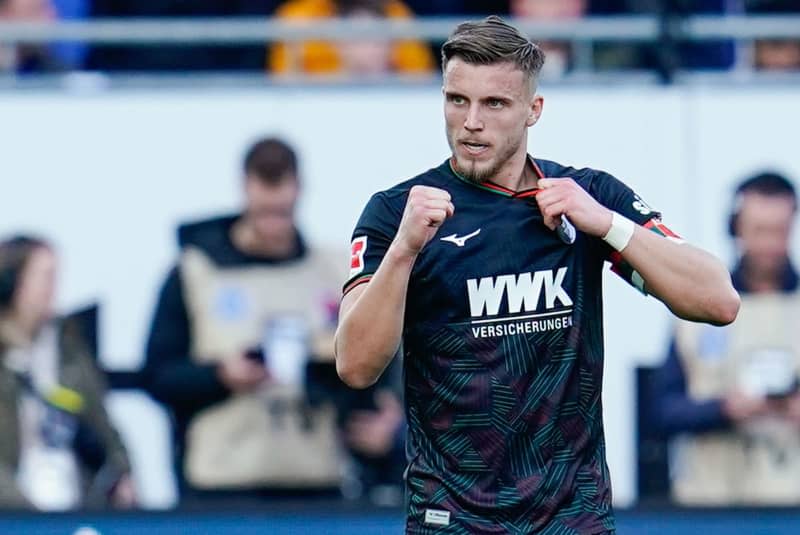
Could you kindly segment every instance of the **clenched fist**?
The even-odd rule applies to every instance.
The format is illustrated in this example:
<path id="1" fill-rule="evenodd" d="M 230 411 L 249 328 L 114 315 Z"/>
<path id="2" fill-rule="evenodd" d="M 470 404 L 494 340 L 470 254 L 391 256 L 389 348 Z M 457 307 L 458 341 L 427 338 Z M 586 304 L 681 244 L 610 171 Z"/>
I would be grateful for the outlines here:
<path id="1" fill-rule="evenodd" d="M 454 209 L 450 194 L 446 191 L 441 189 L 427 186 L 414 186 L 410 190 L 404 212 L 394 242 L 401 252 L 410 256 L 416 256 L 433 237 L 445 220 L 453 215 Z"/>
<path id="2" fill-rule="evenodd" d="M 553 230 L 560 222 L 560 215 L 565 214 L 577 229 L 590 235 L 602 237 L 609 231 L 612 220 L 612 212 L 597 201 L 571 178 L 543 178 L 538 180 L 538 187 L 542 189 L 535 198 L 544 217 L 544 224 Z"/>

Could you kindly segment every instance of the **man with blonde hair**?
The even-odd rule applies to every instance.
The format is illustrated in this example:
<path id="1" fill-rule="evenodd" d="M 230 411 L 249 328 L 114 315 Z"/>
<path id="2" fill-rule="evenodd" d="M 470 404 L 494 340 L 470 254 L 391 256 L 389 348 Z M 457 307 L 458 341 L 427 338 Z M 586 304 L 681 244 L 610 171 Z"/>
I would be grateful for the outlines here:
<path id="1" fill-rule="evenodd" d="M 740 302 L 724 266 L 714 257 L 681 241 L 660 222 L 659 215 L 612 175 L 591 169 L 576 169 L 527 155 L 527 132 L 540 118 L 544 102 L 535 86 L 545 58 L 539 47 L 497 16 L 479 22 L 460 24 L 443 47 L 445 125 L 452 155 L 440 165 L 370 198 L 353 234 L 350 279 L 345 285 L 336 344 L 337 368 L 345 383 L 361 388 L 374 384 L 402 343 L 408 425 L 407 533 L 606 533 L 615 530 L 602 424 L 601 390 L 603 358 L 601 267 L 607 259 L 626 280 L 662 301 L 680 318 L 723 324 L 735 319 Z"/>

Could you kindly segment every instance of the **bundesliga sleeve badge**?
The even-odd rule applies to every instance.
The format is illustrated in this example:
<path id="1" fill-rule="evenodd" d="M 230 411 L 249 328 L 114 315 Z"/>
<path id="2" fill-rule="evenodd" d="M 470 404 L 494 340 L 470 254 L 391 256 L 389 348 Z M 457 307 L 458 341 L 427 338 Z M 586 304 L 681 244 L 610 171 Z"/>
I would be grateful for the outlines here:
<path id="1" fill-rule="evenodd" d="M 364 258 L 367 246 L 367 236 L 361 236 L 354 239 L 351 244 L 350 277 L 351 278 L 363 272 L 365 267 Z"/>

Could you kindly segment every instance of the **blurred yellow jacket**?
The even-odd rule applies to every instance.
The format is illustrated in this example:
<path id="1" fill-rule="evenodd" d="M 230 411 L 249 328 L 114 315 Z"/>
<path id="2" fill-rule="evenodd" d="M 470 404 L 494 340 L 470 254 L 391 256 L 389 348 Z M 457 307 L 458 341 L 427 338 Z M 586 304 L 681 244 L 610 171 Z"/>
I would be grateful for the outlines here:
<path id="1" fill-rule="evenodd" d="M 302 73 L 309 74 L 336 74 L 342 71 L 342 61 L 334 44 L 324 41 L 308 41 L 299 43 L 275 43 L 269 50 L 267 61 L 268 70 L 277 74 Z M 431 49 L 423 42 L 411 40 L 405 40 L 393 43 L 391 63 L 393 71 L 399 73 L 414 73 L 421 74 L 431 72 L 435 64 Z M 276 17 L 282 19 L 324 19 L 337 17 L 335 0 L 290 0 L 276 10 Z M 412 12 L 401 0 L 388 0 L 384 14 L 389 18 L 413 18 Z"/>

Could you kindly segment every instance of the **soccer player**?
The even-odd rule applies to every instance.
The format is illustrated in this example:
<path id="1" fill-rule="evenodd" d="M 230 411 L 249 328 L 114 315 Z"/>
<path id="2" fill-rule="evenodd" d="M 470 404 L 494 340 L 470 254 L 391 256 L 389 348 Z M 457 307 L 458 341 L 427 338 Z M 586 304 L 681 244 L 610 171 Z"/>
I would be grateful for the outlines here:
<path id="1" fill-rule="evenodd" d="M 490 17 L 480 22 L 460 24 L 443 47 L 445 129 L 452 154 L 443 164 L 371 197 L 354 231 L 350 279 L 345 286 L 336 344 L 338 374 L 357 389 L 374 383 L 402 344 L 408 424 L 407 533 L 493 533 L 594 534 L 615 531 L 602 425 L 601 392 L 603 360 L 601 268 L 606 260 L 612 260 L 615 270 L 642 291 L 656 296 L 681 318 L 718 324 L 733 322 L 740 303 L 724 265 L 708 253 L 683 242 L 662 224 L 658 215 L 620 181 L 605 172 L 568 167 L 527 155 L 527 131 L 540 117 L 544 101 L 536 92 L 537 77 L 544 60 L 541 50 L 500 18 Z"/>

